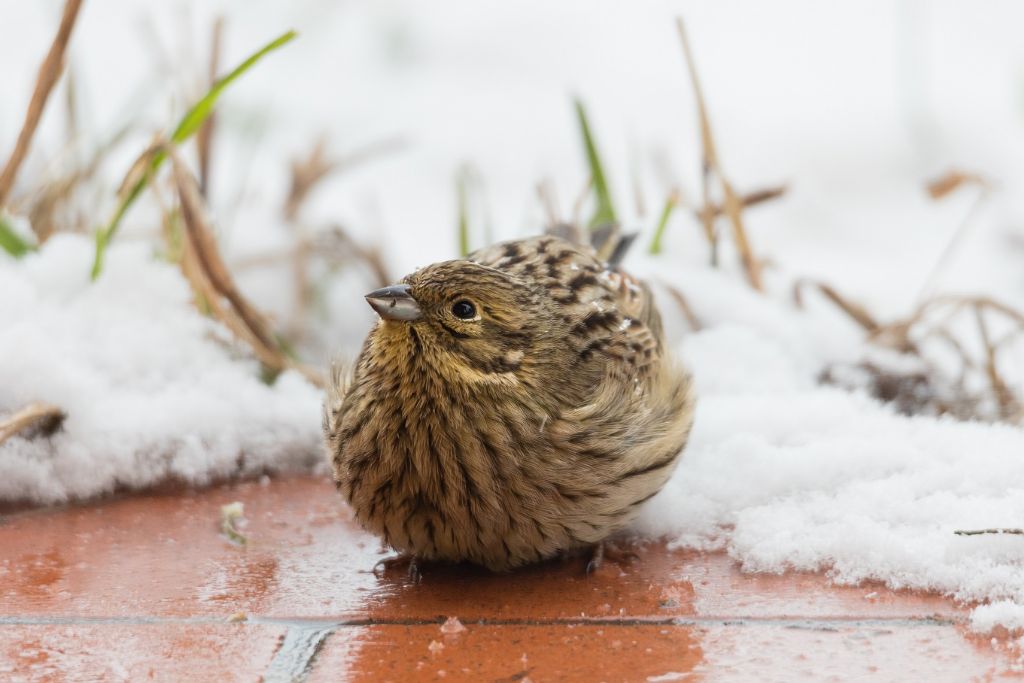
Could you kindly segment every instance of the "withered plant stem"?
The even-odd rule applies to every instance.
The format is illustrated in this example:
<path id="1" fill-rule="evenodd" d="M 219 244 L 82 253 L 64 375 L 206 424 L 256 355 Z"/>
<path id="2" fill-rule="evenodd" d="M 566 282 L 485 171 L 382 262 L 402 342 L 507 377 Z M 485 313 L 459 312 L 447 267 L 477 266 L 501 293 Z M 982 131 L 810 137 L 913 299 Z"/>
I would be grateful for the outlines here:
<path id="1" fill-rule="evenodd" d="M 33 93 L 29 103 L 24 122 L 12 152 L 0 175 L 0 207 L 5 206 L 18 171 L 28 152 L 37 127 L 51 92 L 63 70 L 65 52 L 83 0 L 67 0 L 56 36 L 40 68 Z"/>
<path id="2" fill-rule="evenodd" d="M 217 113 L 213 112 L 207 118 L 197 133 L 196 140 L 199 163 L 199 185 L 201 194 L 204 198 L 209 197 L 212 149 L 212 145 L 217 119 Z M 220 59 L 222 44 L 224 24 L 224 16 L 219 16 L 215 19 L 212 29 L 210 55 L 208 69 L 206 90 L 211 89 L 216 81 L 220 66 Z"/>
<path id="3" fill-rule="evenodd" d="M 195 178 L 185 165 L 174 146 L 165 143 L 161 148 L 171 161 L 174 181 L 178 193 L 186 240 L 185 251 L 182 262 L 185 273 L 191 282 L 201 284 L 197 291 L 207 298 L 212 312 L 239 337 L 250 345 L 257 357 L 269 370 L 277 372 L 287 369 L 295 369 L 316 385 L 323 386 L 323 377 L 313 369 L 292 360 L 286 355 L 271 330 L 269 322 L 240 292 L 222 258 L 213 233 L 206 218 L 205 209 Z M 219 296 L 226 300 L 230 308 L 220 306 Z M 195 278 L 197 269 L 203 278 Z M 210 284 L 207 288 L 203 280 Z"/>
<path id="4" fill-rule="evenodd" d="M 711 245 L 712 265 L 718 265 L 718 243 L 715 225 L 715 213 L 709 208 L 712 204 L 710 183 L 713 177 L 719 181 L 723 197 L 722 208 L 732 227 L 732 234 L 748 282 L 756 290 L 763 291 L 760 261 L 754 256 L 746 232 L 742 215 L 744 202 L 722 171 L 699 77 L 683 20 L 677 17 L 677 26 L 698 109 L 703 153 L 702 170 L 702 190 L 704 209 L 699 213 L 706 237 Z"/>
<path id="5" fill-rule="evenodd" d="M 0 444 L 8 439 L 33 427 L 40 426 L 46 428 L 46 431 L 51 431 L 57 427 L 64 418 L 64 413 L 58 408 L 49 404 L 39 402 L 31 404 L 0 420 Z"/>
<path id="6" fill-rule="evenodd" d="M 967 184 L 975 184 L 979 189 L 978 194 L 967 210 L 921 287 L 916 300 L 919 304 L 929 299 L 933 293 L 939 276 L 946 268 L 962 242 L 973 226 L 977 215 L 987 202 L 991 194 L 991 185 L 978 175 L 954 175 L 958 183 L 953 187 L 943 186 L 940 190 L 934 189 L 936 184 L 931 185 L 929 191 L 933 198 L 939 199 L 947 195 L 957 187 Z"/>

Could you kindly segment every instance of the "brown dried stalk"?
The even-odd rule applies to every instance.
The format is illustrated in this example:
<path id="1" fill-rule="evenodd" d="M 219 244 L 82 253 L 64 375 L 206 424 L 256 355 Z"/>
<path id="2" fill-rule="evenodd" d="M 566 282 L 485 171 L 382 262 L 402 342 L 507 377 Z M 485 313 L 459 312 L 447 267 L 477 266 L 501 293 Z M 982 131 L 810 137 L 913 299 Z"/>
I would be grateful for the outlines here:
<path id="1" fill-rule="evenodd" d="M 339 265 L 349 259 L 364 263 L 374 275 L 374 280 L 382 286 L 393 284 L 394 280 L 390 276 L 379 250 L 375 248 L 363 246 L 353 238 L 339 225 L 335 225 L 323 235 L 302 238 L 292 250 L 280 250 L 251 255 L 234 263 L 236 269 L 244 269 L 273 266 L 300 257 L 308 260 L 315 256 L 323 259 L 331 266 Z"/>
<path id="2" fill-rule="evenodd" d="M 404 143 L 401 139 L 384 140 L 364 147 L 339 160 L 328 159 L 326 152 L 327 140 L 323 136 L 316 141 L 307 158 L 292 160 L 290 189 L 282 210 L 283 216 L 295 234 L 296 246 L 289 254 L 293 274 L 295 297 L 288 326 L 288 337 L 294 341 L 304 336 L 308 310 L 315 296 L 313 284 L 310 280 L 309 268 L 312 257 L 316 255 L 322 245 L 320 239 L 309 235 L 305 225 L 299 221 L 300 210 L 315 187 L 331 174 L 363 162 Z M 378 278 L 387 275 L 379 254 L 374 250 L 362 248 L 359 244 L 349 238 L 340 227 L 334 231 L 336 237 L 341 237 L 356 258 L 365 261 Z"/>
<path id="3" fill-rule="evenodd" d="M 978 194 L 956 228 L 939 258 L 925 279 L 917 298 L 919 302 L 925 301 L 933 291 L 935 283 L 941 273 L 946 267 L 962 241 L 968 233 L 974 222 L 974 218 L 990 197 L 992 186 L 988 180 L 979 174 L 951 171 L 927 185 L 927 190 L 932 199 L 937 200 L 942 199 L 962 186 L 974 186 L 978 188 Z"/>
<path id="4" fill-rule="evenodd" d="M 330 234 L 335 235 L 335 241 L 341 243 L 347 251 L 353 255 L 356 260 L 364 263 L 374 275 L 376 282 L 383 287 L 395 282 L 385 265 L 380 249 L 373 247 L 369 247 L 362 245 L 345 232 L 341 226 L 335 225 Z"/>
<path id="5" fill-rule="evenodd" d="M 63 175 L 45 183 L 27 196 L 22 195 L 11 202 L 16 212 L 26 214 L 38 244 L 43 244 L 54 234 L 59 231 L 83 231 L 89 226 L 83 216 L 81 220 L 61 220 L 60 212 L 69 204 L 76 191 L 93 177 L 106 157 L 124 138 L 131 129 L 126 125 L 97 147 L 85 163 L 73 168 Z"/>
<path id="6" fill-rule="evenodd" d="M 952 533 L 962 536 L 968 536 L 988 534 L 999 535 L 1024 535 L 1024 528 L 988 528 L 990 529 L 968 530 L 956 530 Z"/>
<path id="7" fill-rule="evenodd" d="M 779 185 L 758 190 L 748 193 L 740 197 L 741 208 L 745 209 L 783 196 L 789 188 L 785 185 Z M 708 221 L 712 222 L 725 213 L 725 207 L 721 204 L 714 203 L 706 204 L 693 212 L 703 226 Z"/>
<path id="8" fill-rule="evenodd" d="M 909 316 L 881 325 L 864 308 L 840 295 L 830 286 L 818 282 L 800 281 L 794 287 L 794 298 L 798 306 L 802 306 L 801 289 L 807 285 L 815 286 L 825 297 L 859 324 L 867 332 L 868 340 L 877 345 L 922 357 L 920 343 L 933 337 L 945 343 L 961 358 L 962 364 L 959 386 L 963 387 L 968 370 L 981 371 L 989 383 L 989 392 L 998 407 L 1000 421 L 1019 424 L 1024 418 L 1024 402 L 998 370 L 997 358 L 999 350 L 1024 332 L 1024 313 L 990 297 L 952 296 L 936 297 L 918 306 Z M 975 361 L 947 327 L 953 318 L 966 308 L 973 313 L 984 350 L 984 357 L 980 363 Z M 998 341 L 993 341 L 984 315 L 986 311 L 998 314 L 1015 326 Z M 976 402 L 976 397 L 965 397 L 965 401 Z M 936 321 L 936 312 L 941 313 Z"/>
<path id="9" fill-rule="evenodd" d="M 551 235 L 575 244 L 585 244 L 586 240 L 578 223 L 562 218 L 559 208 L 559 204 L 554 184 L 550 179 L 546 179 L 537 185 L 537 193 L 547 218 L 543 234 Z"/>
<path id="10" fill-rule="evenodd" d="M 974 306 L 974 312 L 979 331 L 985 351 L 985 374 L 989 381 L 992 393 L 998 405 L 1000 418 L 1006 421 L 1016 421 L 1022 415 L 1022 406 L 998 371 L 996 360 L 996 350 L 992 342 L 985 319 L 982 307 Z"/>
<path id="11" fill-rule="evenodd" d="M 573 203 L 573 208 L 570 223 L 575 226 L 582 226 L 582 214 L 583 208 L 593 186 L 593 180 L 592 176 L 588 175 L 587 179 Z"/>
<path id="12" fill-rule="evenodd" d="M 339 162 L 326 159 L 326 138 L 322 137 L 317 140 L 309 154 L 305 158 L 293 160 L 291 164 L 291 184 L 283 210 L 283 214 L 287 222 L 292 222 L 296 219 L 299 209 L 315 186 L 337 168 Z"/>
<path id="13" fill-rule="evenodd" d="M 64 55 L 83 0 L 67 0 L 56 36 L 40 68 L 33 93 L 26 114 L 25 119 L 14 148 L 0 176 L 0 207 L 5 206 L 18 171 L 27 154 L 50 93 L 61 75 L 64 65 Z"/>
<path id="14" fill-rule="evenodd" d="M 794 301 L 799 308 L 804 308 L 803 295 L 803 289 L 810 286 L 815 288 L 829 300 L 863 328 L 867 333 L 874 333 L 882 327 L 869 312 L 862 306 L 847 299 L 831 286 L 823 282 L 802 279 L 795 282 L 793 286 L 793 295 Z"/>
<path id="15" fill-rule="evenodd" d="M 546 215 L 547 222 L 547 227 L 558 226 L 563 222 L 560 215 L 554 183 L 549 178 L 537 184 L 536 189 L 537 194 Z"/>
<path id="16" fill-rule="evenodd" d="M 0 421 L 0 444 L 18 434 L 27 432 L 31 429 L 35 429 L 44 434 L 49 434 L 55 431 L 59 427 L 65 416 L 59 408 L 49 404 L 38 402 L 27 406 Z"/>
<path id="17" fill-rule="evenodd" d="M 199 185 L 201 194 L 205 198 L 209 196 L 211 160 L 213 135 L 216 128 L 217 114 L 215 110 L 205 120 L 196 135 L 196 141 L 199 164 Z M 208 89 L 212 87 L 218 76 L 224 25 L 224 18 L 220 15 L 214 22 L 211 37 L 211 45 L 207 79 Z"/>
<path id="18" fill-rule="evenodd" d="M 992 187 L 990 182 L 980 174 L 952 169 L 937 178 L 927 182 L 926 189 L 932 200 L 938 200 L 944 198 L 962 186 L 967 185 L 974 185 L 984 188 Z"/>
<path id="19" fill-rule="evenodd" d="M 687 299 L 679 289 L 669 283 L 661 280 L 660 284 L 664 287 L 678 307 L 686 320 L 691 331 L 697 332 L 703 329 L 703 325 L 693 311 Z"/>
<path id="20" fill-rule="evenodd" d="M 294 222 L 302 205 L 315 187 L 324 179 L 333 173 L 354 167 L 385 154 L 401 149 L 407 142 L 402 138 L 389 138 L 368 144 L 338 159 L 331 159 L 326 156 L 327 139 L 322 137 L 315 142 L 312 150 L 306 158 L 293 160 L 291 167 L 291 185 L 283 210 L 283 215 L 288 222 Z"/>
<path id="21" fill-rule="evenodd" d="M 288 338 L 293 341 L 304 333 L 301 323 L 314 298 L 313 288 L 307 285 L 308 279 L 306 273 L 314 259 L 321 259 L 331 270 L 347 262 L 361 263 L 369 269 L 377 286 L 384 287 L 394 282 L 389 273 L 379 250 L 373 247 L 364 246 L 354 239 L 339 225 L 335 225 L 323 234 L 301 236 L 291 250 L 279 250 L 252 255 L 234 263 L 237 269 L 274 266 L 287 261 L 291 263 L 296 276 L 296 299 Z"/>
<path id="22" fill-rule="evenodd" d="M 748 281 L 755 290 L 763 291 L 760 261 L 753 254 L 743 222 L 742 210 L 744 205 L 741 198 L 723 172 L 718 156 L 703 93 L 689 41 L 682 18 L 677 18 L 677 26 L 698 109 L 703 153 L 702 170 L 703 202 L 705 207 L 712 206 L 710 183 L 713 175 L 719 182 L 724 199 L 722 208 L 732 227 L 732 234 Z M 705 234 L 712 248 L 712 265 L 718 265 L 717 236 L 715 228 L 715 214 L 709 207 L 698 214 L 701 219 Z"/>
<path id="23" fill-rule="evenodd" d="M 273 334 L 268 321 L 239 291 L 221 256 L 212 230 L 207 222 L 205 210 L 196 180 L 184 164 L 174 147 L 166 144 L 161 146 L 172 163 L 173 176 L 179 199 L 186 240 L 182 261 L 183 271 L 209 305 L 214 316 L 221 320 L 238 336 L 249 344 L 262 364 L 274 373 L 294 368 L 317 386 L 324 386 L 322 376 L 314 370 L 288 358 Z M 228 302 L 229 308 L 220 304 L 221 297 Z"/>

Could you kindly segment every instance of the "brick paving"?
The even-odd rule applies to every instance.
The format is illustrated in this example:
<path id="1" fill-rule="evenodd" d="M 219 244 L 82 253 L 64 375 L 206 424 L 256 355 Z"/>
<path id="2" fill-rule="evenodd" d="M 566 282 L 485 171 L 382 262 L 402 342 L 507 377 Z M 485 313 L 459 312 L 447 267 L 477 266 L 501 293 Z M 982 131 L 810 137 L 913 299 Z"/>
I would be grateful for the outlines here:
<path id="1" fill-rule="evenodd" d="M 228 485 L 200 492 L 185 491 L 125 497 L 86 506 L 16 512 L 0 516 L 0 681 L 126 680 L 297 681 L 559 681 L 793 681 L 940 681 L 995 680 L 1018 675 L 1019 655 L 1003 640 L 969 636 L 963 627 L 967 610 L 941 597 L 890 591 L 880 586 L 836 587 L 818 574 L 744 575 L 726 555 L 673 551 L 654 541 L 634 546 L 635 560 L 609 564 L 587 578 L 582 559 L 561 560 L 499 577 L 470 567 L 426 567 L 422 583 L 412 585 L 400 571 L 378 578 L 369 570 L 383 555 L 378 542 L 358 529 L 327 480 L 300 477 Z M 245 546 L 234 545 L 219 532 L 221 506 L 236 500 L 245 504 Z"/>

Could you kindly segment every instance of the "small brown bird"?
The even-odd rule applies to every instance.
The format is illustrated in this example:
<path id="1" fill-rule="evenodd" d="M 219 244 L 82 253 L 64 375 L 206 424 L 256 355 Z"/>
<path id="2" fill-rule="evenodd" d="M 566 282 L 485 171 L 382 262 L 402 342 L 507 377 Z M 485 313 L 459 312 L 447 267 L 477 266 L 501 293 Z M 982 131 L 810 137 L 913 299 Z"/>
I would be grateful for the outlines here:
<path id="1" fill-rule="evenodd" d="M 571 551 L 593 548 L 599 562 L 603 540 L 632 521 L 642 504 L 658 492 L 672 473 L 691 429 L 694 405 L 689 375 L 669 358 L 663 342 L 661 320 L 648 288 L 599 259 L 595 252 L 550 235 L 498 244 L 460 259 L 431 265 L 365 297 L 380 316 L 351 372 L 337 373 L 325 407 L 325 430 L 336 484 L 362 524 L 409 560 L 469 561 L 499 572 Z"/>

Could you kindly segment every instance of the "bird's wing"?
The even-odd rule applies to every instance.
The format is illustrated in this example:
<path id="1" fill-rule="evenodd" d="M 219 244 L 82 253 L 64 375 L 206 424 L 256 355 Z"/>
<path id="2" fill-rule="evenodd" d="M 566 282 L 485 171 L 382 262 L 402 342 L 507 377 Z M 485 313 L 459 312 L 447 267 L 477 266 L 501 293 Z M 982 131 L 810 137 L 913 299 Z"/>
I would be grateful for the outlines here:
<path id="1" fill-rule="evenodd" d="M 584 362 L 591 357 L 596 365 L 610 360 L 614 374 L 631 374 L 639 370 L 641 377 L 647 373 L 643 369 L 660 359 L 662 344 L 662 324 L 650 290 L 645 283 L 600 260 L 592 247 L 575 245 L 560 238 L 548 235 L 498 244 L 473 253 L 468 258 L 477 263 L 498 269 L 544 288 L 565 313 L 570 330 L 570 343 L 576 344 Z"/>
<path id="2" fill-rule="evenodd" d="M 351 389 L 354 379 L 354 364 L 335 360 L 331 365 L 323 406 L 322 427 L 326 437 L 332 446 L 331 453 L 335 452 L 336 440 L 344 413 L 343 408 L 345 399 Z"/>
<path id="3" fill-rule="evenodd" d="M 546 433 L 554 449 L 570 457 L 576 456 L 581 463 L 600 462 L 607 483 L 624 490 L 644 491 L 643 495 L 636 496 L 630 505 L 636 505 L 649 497 L 651 492 L 647 484 L 652 478 L 664 480 L 686 443 L 693 422 L 695 402 L 691 378 L 685 369 L 670 362 L 663 362 L 652 370 L 647 390 L 641 391 L 611 375 L 601 384 L 590 401 L 583 405 L 564 410 L 548 424 Z"/>

